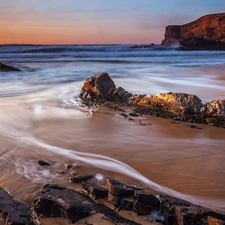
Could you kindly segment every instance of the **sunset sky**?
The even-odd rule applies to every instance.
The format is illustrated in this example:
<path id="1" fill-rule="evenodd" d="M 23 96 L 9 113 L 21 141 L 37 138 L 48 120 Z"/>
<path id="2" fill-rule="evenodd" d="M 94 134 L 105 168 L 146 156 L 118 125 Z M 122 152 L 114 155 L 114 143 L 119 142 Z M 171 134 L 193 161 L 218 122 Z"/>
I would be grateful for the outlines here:
<path id="1" fill-rule="evenodd" d="M 225 0 L 0 0 L 0 25 L 1 29 L 0 38 L 0 44 L 14 43 L 25 44 L 120 44 L 160 43 L 164 36 L 165 26 L 172 24 L 180 25 L 196 19 L 206 14 L 225 12 Z"/>

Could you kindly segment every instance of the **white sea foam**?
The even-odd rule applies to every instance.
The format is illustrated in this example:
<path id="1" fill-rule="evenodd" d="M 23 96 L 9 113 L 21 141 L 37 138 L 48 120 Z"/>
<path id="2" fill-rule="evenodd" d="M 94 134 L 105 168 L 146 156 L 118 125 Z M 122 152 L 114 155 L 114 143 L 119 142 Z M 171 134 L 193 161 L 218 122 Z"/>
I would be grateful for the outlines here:
<path id="1" fill-rule="evenodd" d="M 4 135 L 18 142 L 27 146 L 33 146 L 38 147 L 53 154 L 60 155 L 69 158 L 87 165 L 100 168 L 104 170 L 120 173 L 135 179 L 144 183 L 149 186 L 153 190 L 165 193 L 168 195 L 183 199 L 200 205 L 218 208 L 218 200 L 213 201 L 194 196 L 186 195 L 154 182 L 144 176 L 133 168 L 126 164 L 118 160 L 105 156 L 97 154 L 79 152 L 74 150 L 62 148 L 48 144 L 36 138 L 23 133 L 11 127 L 11 128 L 0 126 L 0 132 Z M 32 166 L 15 162 L 16 171 L 17 173 L 25 176 L 25 177 L 33 182 L 39 182 L 43 178 L 53 178 L 57 176 L 49 170 L 45 169 L 38 170 L 36 166 Z M 96 174 L 96 179 L 102 179 L 102 176 Z M 223 201 L 220 203 L 223 204 Z"/>

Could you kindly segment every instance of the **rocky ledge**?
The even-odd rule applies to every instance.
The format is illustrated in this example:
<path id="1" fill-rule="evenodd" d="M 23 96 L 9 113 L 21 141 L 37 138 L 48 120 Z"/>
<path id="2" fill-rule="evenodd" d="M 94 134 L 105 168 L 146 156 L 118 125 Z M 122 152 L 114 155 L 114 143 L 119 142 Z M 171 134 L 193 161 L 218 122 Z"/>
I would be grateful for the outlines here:
<path id="1" fill-rule="evenodd" d="M 97 215 L 100 220 L 111 224 L 122 225 L 139 225 L 143 224 L 162 225 L 221 225 L 225 224 L 225 214 L 216 212 L 180 199 L 171 197 L 166 195 L 158 195 L 135 185 L 131 185 L 115 179 L 107 178 L 105 186 L 101 186 L 86 181 L 81 183 L 79 192 L 63 186 L 59 184 L 46 184 L 34 200 L 32 206 L 28 206 L 14 199 L 4 190 L 0 188 L 0 214 L 6 225 L 45 225 L 44 218 L 62 218 L 71 224 L 76 223 L 92 225 L 91 215 Z M 128 218 L 121 212 L 131 212 Z M 81 220 L 86 221 L 82 223 Z M 94 224 L 97 224 L 95 220 Z"/>
<path id="2" fill-rule="evenodd" d="M 182 25 L 171 25 L 166 27 L 165 35 L 165 39 L 162 41 L 161 45 L 168 46 L 179 45 L 183 48 L 189 50 L 225 50 L 225 13 L 206 15 L 192 22 Z"/>
<path id="3" fill-rule="evenodd" d="M 15 71 L 22 71 L 19 69 L 14 67 L 8 66 L 0 62 L 0 72 L 4 72 Z"/>
<path id="4" fill-rule="evenodd" d="M 128 106 L 132 108 L 134 112 L 145 115 L 149 115 L 176 120 L 206 124 L 225 128 L 225 99 L 218 100 L 214 100 L 205 104 L 203 104 L 200 98 L 192 94 L 168 92 L 170 93 L 161 93 L 154 95 L 143 95 L 131 94 L 121 87 L 117 88 L 114 82 L 106 72 L 102 72 L 86 79 L 79 95 L 84 105 L 95 106 L 101 105 L 109 107 L 113 109 L 119 109 L 123 106 Z"/>

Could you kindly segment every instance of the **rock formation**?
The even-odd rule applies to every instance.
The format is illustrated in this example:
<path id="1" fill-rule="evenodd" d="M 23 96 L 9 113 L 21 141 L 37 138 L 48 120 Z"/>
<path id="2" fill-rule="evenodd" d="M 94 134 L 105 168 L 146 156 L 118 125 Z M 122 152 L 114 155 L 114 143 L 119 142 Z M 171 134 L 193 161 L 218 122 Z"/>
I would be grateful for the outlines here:
<path id="1" fill-rule="evenodd" d="M 59 184 L 47 184 L 42 188 L 33 201 L 32 206 L 26 205 L 16 200 L 3 189 L 0 187 L 0 215 L 2 219 L 0 223 L 4 221 L 6 225 L 44 225 L 43 218 L 53 219 L 54 218 L 62 218 L 71 224 L 81 224 L 80 220 L 85 220 L 85 224 L 90 224 L 91 216 L 98 215 L 97 218 L 103 222 L 110 222 L 110 224 L 123 225 L 138 225 L 142 224 L 163 225 L 221 225 L 225 224 L 225 214 L 211 210 L 184 200 L 161 194 L 156 193 L 135 185 L 128 184 L 122 181 L 116 180 L 108 177 L 102 186 L 92 182 L 85 181 L 80 184 L 81 188 L 81 192 L 76 191 Z M 130 213 L 122 214 L 126 211 Z"/>
<path id="2" fill-rule="evenodd" d="M 221 13 L 217 14 L 206 15 L 192 22 L 182 25 L 171 25 L 166 27 L 165 34 L 165 38 L 161 44 L 165 46 L 169 46 L 178 45 L 185 49 L 190 50 L 225 50 L 225 13 Z"/>
<path id="3" fill-rule="evenodd" d="M 203 104 L 201 100 L 196 95 L 183 93 L 176 93 L 172 92 L 166 93 L 160 93 L 154 96 L 150 95 L 140 95 L 132 94 L 119 87 L 117 89 L 114 83 L 107 73 L 104 72 L 91 77 L 87 78 L 82 89 L 80 93 L 80 97 L 85 105 L 97 105 L 101 104 L 115 110 L 118 110 L 120 106 L 129 106 L 134 108 L 134 112 L 142 114 L 147 114 L 159 117 L 185 121 L 192 122 L 202 123 L 225 128 L 225 99 L 216 100 Z"/>
<path id="4" fill-rule="evenodd" d="M 8 66 L 0 62 L 0 72 L 4 72 L 15 71 L 21 71 L 21 70 L 14 67 Z"/>

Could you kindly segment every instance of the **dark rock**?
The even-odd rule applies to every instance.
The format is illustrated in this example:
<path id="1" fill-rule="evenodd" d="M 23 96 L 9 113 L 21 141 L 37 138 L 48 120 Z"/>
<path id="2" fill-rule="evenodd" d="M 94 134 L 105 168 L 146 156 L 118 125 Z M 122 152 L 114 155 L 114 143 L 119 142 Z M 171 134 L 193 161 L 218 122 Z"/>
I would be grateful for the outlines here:
<path id="1" fill-rule="evenodd" d="M 134 202 L 133 210 L 139 215 L 146 215 L 150 214 L 153 210 L 158 210 L 160 207 L 160 202 L 159 198 L 152 194 L 152 193 L 142 190 L 138 191 L 135 191 L 134 198 L 135 201 Z"/>
<path id="2" fill-rule="evenodd" d="M 5 189 L 0 188 L 0 215 L 1 217 L 6 219 L 6 224 L 9 225 L 32 225 L 31 218 L 31 212 L 30 208 L 26 205 L 16 200 L 4 190 Z"/>
<path id="3" fill-rule="evenodd" d="M 222 100 L 215 100 L 207 103 L 203 106 L 201 108 L 201 113 L 205 115 L 206 116 L 211 116 L 220 115 L 225 116 L 225 99 L 220 99 Z"/>
<path id="4" fill-rule="evenodd" d="M 111 194 L 114 195 L 122 197 L 129 197 L 134 196 L 134 191 L 137 190 L 142 190 L 142 188 L 135 186 L 126 184 L 126 183 L 120 181 L 114 180 L 116 179 L 107 178 L 106 181 L 106 187 Z"/>
<path id="5" fill-rule="evenodd" d="M 126 106 L 132 107 L 133 111 L 131 116 L 144 115 L 150 115 L 163 118 L 172 119 L 178 121 L 185 121 L 195 123 L 202 123 L 225 128 L 225 100 L 215 100 L 204 105 L 203 105 L 201 100 L 196 95 L 183 93 L 176 93 L 172 92 L 166 93 L 160 93 L 154 96 L 150 95 L 133 95 L 120 87 L 116 89 L 115 85 L 107 73 L 101 73 L 87 79 L 86 80 L 82 89 L 80 95 L 84 104 L 88 106 L 97 106 L 101 105 L 113 110 L 125 112 L 121 107 Z M 121 116 L 131 121 L 134 120 L 127 114 L 122 112 Z M 104 90 L 104 94 L 96 88 L 96 80 L 100 79 L 98 83 L 99 83 L 100 90 Z M 141 122 L 140 125 L 144 125 Z M 107 92 L 107 88 L 109 88 Z"/>
<path id="6" fill-rule="evenodd" d="M 150 45 L 135 45 L 131 46 L 131 48 L 138 49 L 147 48 L 151 48 L 155 46 L 152 42 Z"/>
<path id="7" fill-rule="evenodd" d="M 196 129 L 203 129 L 195 125 L 188 125 L 189 128 Z"/>
<path id="8" fill-rule="evenodd" d="M 127 102 L 130 98 L 131 96 L 132 98 L 132 94 L 128 92 L 121 87 L 118 87 L 113 94 L 113 99 L 116 100 L 122 100 L 123 102 Z"/>
<path id="9" fill-rule="evenodd" d="M 165 37 L 161 44 L 165 46 L 169 46 L 178 45 L 182 46 L 183 49 L 192 50 L 225 50 L 225 13 L 220 13 L 218 14 L 213 14 L 204 16 L 192 22 L 179 26 L 176 25 L 166 26 Z"/>
<path id="10" fill-rule="evenodd" d="M 74 166 L 70 164 L 66 164 L 65 167 L 65 169 L 70 169 Z"/>
<path id="11" fill-rule="evenodd" d="M 124 198 L 114 195 L 109 192 L 108 195 L 107 201 L 111 203 L 113 205 L 113 209 L 117 211 L 121 209 L 130 210 L 134 209 L 133 208 L 134 200 L 132 199 Z"/>
<path id="12" fill-rule="evenodd" d="M 140 115 L 136 113 L 129 113 L 129 116 L 135 117 L 139 117 Z"/>
<path id="13" fill-rule="evenodd" d="M 125 118 L 129 117 L 127 116 L 129 115 L 125 113 L 121 113 L 121 117 L 122 116 Z"/>
<path id="14" fill-rule="evenodd" d="M 195 206 L 186 207 L 184 206 L 176 206 L 175 209 L 175 214 L 177 222 L 178 225 L 207 225 L 207 215 L 209 211 L 203 208 Z"/>
<path id="15" fill-rule="evenodd" d="M 70 176 L 69 181 L 73 183 L 82 183 L 84 181 L 90 180 L 93 176 L 89 174 L 85 174 L 87 175 L 74 175 Z"/>
<path id="16" fill-rule="evenodd" d="M 38 163 L 39 165 L 44 166 L 50 166 L 52 164 L 48 162 L 49 161 L 43 160 L 39 160 Z"/>
<path id="17" fill-rule="evenodd" d="M 83 86 L 80 94 L 80 98 L 84 100 L 91 100 L 108 99 L 112 99 L 112 96 L 116 89 L 116 87 L 113 81 L 106 72 L 102 72 L 104 73 L 95 74 L 97 75 L 87 78 Z"/>
<path id="18" fill-rule="evenodd" d="M 0 72 L 4 72 L 15 71 L 22 71 L 20 69 L 6 65 L 0 62 Z"/>
<path id="19" fill-rule="evenodd" d="M 207 222 L 208 222 L 207 225 L 225 225 L 225 220 L 220 220 L 220 219 L 209 216 Z"/>
<path id="20" fill-rule="evenodd" d="M 93 199 L 104 198 L 108 196 L 108 192 L 107 189 L 104 188 L 92 183 L 86 182 L 84 182 L 81 184 L 81 188 L 82 192 L 89 196 Z"/>
<path id="21" fill-rule="evenodd" d="M 65 174 L 66 173 L 65 170 L 60 169 L 56 172 L 59 174 Z"/>
<path id="22" fill-rule="evenodd" d="M 46 185 L 41 193 L 35 198 L 33 206 L 33 211 L 32 215 L 34 220 L 36 224 L 40 224 L 39 219 L 42 217 L 60 217 L 65 218 L 74 223 L 81 219 L 97 213 L 101 214 L 105 218 L 115 224 L 132 225 L 138 225 L 135 222 L 125 219 L 103 205 L 98 204 L 94 203 L 91 199 L 86 196 L 79 193 L 71 189 L 66 188 L 60 185 L 55 184 L 53 185 Z"/>

